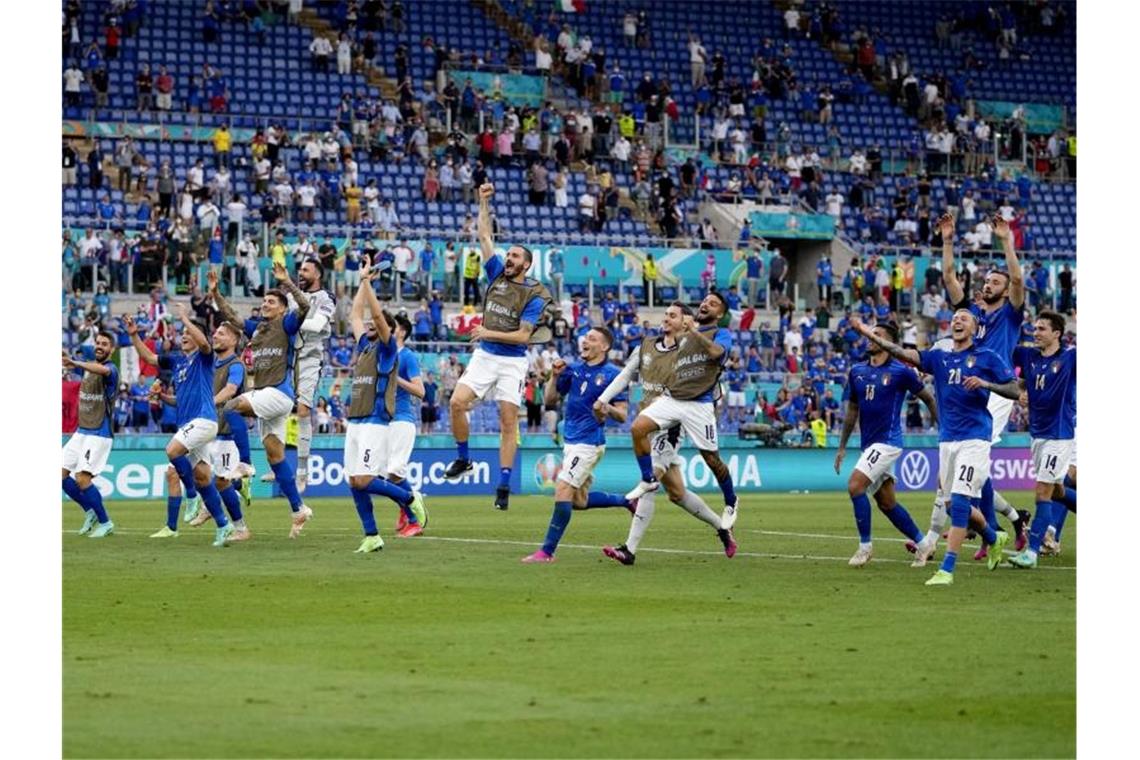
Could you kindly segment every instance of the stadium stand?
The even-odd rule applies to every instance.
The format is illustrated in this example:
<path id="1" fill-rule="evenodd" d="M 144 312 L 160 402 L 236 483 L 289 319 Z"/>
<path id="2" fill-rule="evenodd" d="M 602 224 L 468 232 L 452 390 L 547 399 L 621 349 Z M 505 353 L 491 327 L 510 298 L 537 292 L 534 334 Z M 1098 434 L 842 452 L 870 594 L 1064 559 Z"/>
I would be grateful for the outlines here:
<path id="1" fill-rule="evenodd" d="M 1051 266 L 1038 302 L 1074 306 L 1061 269 L 1075 248 L 1075 7 L 1069 3 L 1006 6 L 940 1 L 917 6 L 868 0 L 802 4 L 707 2 L 698 17 L 679 6 L 633 2 L 589 3 L 584 13 L 559 13 L 543 2 L 392 2 L 381 19 L 346 1 L 307 3 L 297 17 L 285 18 L 287 5 L 259 2 L 155 3 L 115 0 L 64 4 L 63 344 L 82 352 L 98 327 L 140 300 L 158 331 L 167 294 L 190 292 L 200 279 L 214 226 L 223 232 L 227 282 L 236 272 L 237 231 L 252 231 L 260 247 L 256 278 L 264 279 L 277 229 L 292 253 L 299 233 L 334 240 L 340 259 L 369 239 L 388 251 L 398 235 L 465 242 L 474 205 L 439 188 L 446 162 L 484 160 L 486 178 L 495 184 L 500 236 L 514 241 L 605 246 L 700 246 L 728 270 L 743 251 L 785 245 L 779 238 L 738 240 L 740 214 L 718 226 L 706 220 L 718 208 L 831 212 L 838 220 L 831 252 L 837 274 L 865 272 L 866 285 L 835 284 L 848 295 L 823 310 L 856 306 L 861 289 L 878 295 L 877 270 L 936 251 L 931 221 L 951 209 L 983 269 L 994 254 L 977 222 L 996 212 L 1012 218 L 1020 251 Z M 805 423 L 795 390 L 805 384 L 817 410 L 826 391 L 841 399 L 842 362 L 859 356 L 861 344 L 844 337 L 841 312 L 829 313 L 799 358 L 787 356 L 785 337 L 800 322 L 821 318 L 813 299 L 765 302 L 738 333 L 747 410 L 726 413 L 726 432 L 755 417 L 796 427 Z M 596 301 L 606 289 L 644 299 L 642 287 L 599 285 L 573 265 L 564 273 L 567 291 L 588 301 L 571 309 L 557 351 L 574 354 L 574 334 L 600 318 Z M 458 332 L 435 322 L 424 359 L 429 368 L 463 360 L 469 347 Z M 501 77 L 546 75 L 538 50 L 553 53 L 539 102 L 521 103 L 496 96 Z M 931 338 L 942 320 L 917 315 L 920 286 L 898 297 Z M 700 299 L 704 287 L 690 282 L 660 289 L 660 298 Z M 1047 130 L 1025 114 L 1025 101 L 1061 118 Z M 162 69 L 173 77 L 172 104 L 156 108 Z M 270 181 L 259 185 L 257 158 L 277 154 Z M 549 167 L 547 189 L 536 199 L 535 162 Z M 312 53 L 317 36 L 330 41 L 329 61 L 320 65 Z M 321 391 L 330 401 L 342 389 L 331 366 Z M 495 429 L 489 406 L 472 419 L 475 431 Z M 629 157 L 611 153 L 625 127 L 630 118 Z M 237 195 L 247 206 L 239 225 L 227 203 Z M 707 62 L 696 77 L 692 44 L 703 46 Z M 589 194 L 597 218 L 584 223 L 579 209 Z M 310 213 L 302 204 L 308 178 L 317 190 Z M 1004 101 L 1014 110 L 983 113 L 980 104 Z M 805 263 L 799 281 L 810 291 L 814 263 Z M 619 360 L 637 338 L 623 327 Z M 538 149 L 528 153 L 526 131 L 538 129 Z M 565 197 L 555 202 L 555 176 L 565 177 Z M 392 200 L 398 223 L 385 222 L 385 200 Z M 957 138 L 948 152 L 938 142 L 947 131 Z M 466 92 L 465 79 L 491 75 Z M 596 139 L 578 132 L 601 124 Z M 341 41 L 350 61 L 336 62 Z M 364 194 L 353 200 L 351 178 Z M 446 319 L 461 316 L 452 302 Z"/>

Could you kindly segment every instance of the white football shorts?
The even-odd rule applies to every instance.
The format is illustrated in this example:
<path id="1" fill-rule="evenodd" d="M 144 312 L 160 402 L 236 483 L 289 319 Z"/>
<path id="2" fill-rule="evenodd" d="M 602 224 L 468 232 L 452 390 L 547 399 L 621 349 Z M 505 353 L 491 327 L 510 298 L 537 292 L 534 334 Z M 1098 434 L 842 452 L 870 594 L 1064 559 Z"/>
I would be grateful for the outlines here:
<path id="1" fill-rule="evenodd" d="M 477 348 L 458 383 L 466 386 L 473 391 L 477 399 L 509 402 L 522 407 L 528 363 L 526 357 L 505 357 L 492 354 Z"/>
<path id="2" fill-rule="evenodd" d="M 576 489 L 589 485 L 593 478 L 592 472 L 597 463 L 601 460 L 605 452 L 605 447 L 579 443 L 573 443 L 564 445 L 561 469 L 558 476 L 558 480 L 565 482 Z"/>
<path id="3" fill-rule="evenodd" d="M 989 478 L 991 442 L 975 439 L 966 441 L 945 442 L 939 443 L 939 478 L 944 493 L 961 494 L 974 498 L 979 497 L 984 483 Z"/>
<path id="4" fill-rule="evenodd" d="M 1074 463 L 1075 439 L 1056 440 L 1052 439 L 1033 439 L 1031 443 L 1036 482 L 1043 483 L 1062 483 L 1067 475 L 1070 465 Z"/>
<path id="5" fill-rule="evenodd" d="M 113 438 L 76 432 L 69 439 L 63 449 L 63 468 L 74 474 L 78 472 L 87 472 L 93 477 L 100 475 L 107 463 L 112 448 Z"/>
<path id="6" fill-rule="evenodd" d="M 867 491 L 868 495 L 873 495 L 886 481 L 895 479 L 895 464 L 902 452 L 901 448 L 883 443 L 873 443 L 865 448 L 854 468 L 863 474 L 872 482 Z"/>
<path id="7" fill-rule="evenodd" d="M 710 402 L 680 401 L 667 396 L 660 396 L 641 412 L 655 422 L 660 429 L 667 429 L 679 423 L 684 432 L 701 451 L 714 451 L 718 450 L 716 419 L 714 405 Z"/>
<path id="8" fill-rule="evenodd" d="M 386 458 L 386 437 L 388 433 L 388 425 L 348 421 L 346 430 L 343 465 L 345 477 L 361 476 L 383 477 L 383 469 Z"/>

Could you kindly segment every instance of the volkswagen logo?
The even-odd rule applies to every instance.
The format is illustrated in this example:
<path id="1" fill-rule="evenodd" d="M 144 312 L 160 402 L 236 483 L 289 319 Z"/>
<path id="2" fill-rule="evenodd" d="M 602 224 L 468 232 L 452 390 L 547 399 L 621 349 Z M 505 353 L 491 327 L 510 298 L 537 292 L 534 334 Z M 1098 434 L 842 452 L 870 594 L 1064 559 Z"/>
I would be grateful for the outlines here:
<path id="1" fill-rule="evenodd" d="M 930 462 L 926 454 L 919 451 L 910 451 L 903 458 L 899 469 L 902 484 L 909 489 L 919 489 L 925 486 L 930 474 Z"/>

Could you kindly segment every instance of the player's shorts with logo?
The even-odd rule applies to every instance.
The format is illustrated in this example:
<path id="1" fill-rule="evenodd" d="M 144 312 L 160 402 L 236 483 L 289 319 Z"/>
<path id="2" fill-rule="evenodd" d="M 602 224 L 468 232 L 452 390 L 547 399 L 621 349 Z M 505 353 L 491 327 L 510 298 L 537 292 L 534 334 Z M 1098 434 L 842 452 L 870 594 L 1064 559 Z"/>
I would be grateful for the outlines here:
<path id="1" fill-rule="evenodd" d="M 196 418 L 179 427 L 172 439 L 183 445 L 188 451 L 187 456 L 191 464 L 196 466 L 200 462 L 211 463 L 211 443 L 216 439 L 218 427 L 217 421 L 202 418 Z"/>
<path id="2" fill-rule="evenodd" d="M 392 421 L 387 426 L 387 430 L 384 466 L 386 475 L 391 475 L 401 479 L 406 478 L 411 455 L 416 441 L 416 427 L 413 423 L 405 421 Z"/>
<path id="3" fill-rule="evenodd" d="M 112 447 L 114 438 L 76 432 L 69 439 L 63 449 L 63 467 L 73 474 L 79 472 L 86 472 L 96 477 L 105 469 Z"/>
<path id="4" fill-rule="evenodd" d="M 343 465 L 345 477 L 360 476 L 381 477 L 386 474 L 383 470 L 387 458 L 386 441 L 389 431 L 387 425 L 349 421 L 346 429 Z"/>
<path id="5" fill-rule="evenodd" d="M 479 400 L 507 401 L 522 407 L 528 363 L 526 357 L 508 357 L 495 355 L 477 348 L 458 383 L 469 387 Z"/>
<path id="6" fill-rule="evenodd" d="M 1036 475 L 1035 480 L 1042 483 L 1062 483 L 1067 475 L 1069 467 L 1074 463 L 1075 455 L 1075 439 L 1056 440 L 1052 439 L 1032 439 L 1031 448 Z"/>
<path id="7" fill-rule="evenodd" d="M 987 408 L 991 415 L 993 421 L 991 443 L 997 443 L 1008 424 L 1015 401 L 991 392 Z"/>
<path id="8" fill-rule="evenodd" d="M 984 440 L 975 439 L 960 441 L 939 443 L 939 478 L 944 493 L 961 494 L 974 498 L 979 497 L 984 483 L 989 478 L 991 442 Z"/>
<path id="9" fill-rule="evenodd" d="M 263 441 L 271 435 L 277 438 L 280 442 L 284 443 L 286 422 L 287 418 L 293 407 L 293 400 L 277 388 L 273 387 L 267 387 L 247 392 L 242 395 L 248 399 L 258 419 L 260 436 Z"/>
<path id="10" fill-rule="evenodd" d="M 715 409 L 712 402 L 680 401 L 667 396 L 660 396 L 641 412 L 655 422 L 661 430 L 680 424 L 684 432 L 701 451 L 714 451 L 718 449 Z"/>
<path id="11" fill-rule="evenodd" d="M 239 453 L 235 442 L 231 439 L 215 439 L 209 446 L 211 463 L 215 476 L 229 480 L 234 480 L 240 477 L 238 470 L 240 462 Z"/>
<path id="12" fill-rule="evenodd" d="M 652 465 L 655 470 L 667 470 L 674 465 L 680 465 L 680 457 L 679 452 L 683 442 L 683 434 L 679 425 L 670 428 L 657 431 L 651 436 L 651 447 Z"/>
<path id="13" fill-rule="evenodd" d="M 902 452 L 901 448 L 883 443 L 873 443 L 865 448 L 855 466 L 856 470 L 864 474 L 872 482 L 867 492 L 870 495 L 877 491 L 886 481 L 895 479 L 895 464 Z"/>
<path id="14" fill-rule="evenodd" d="M 593 479 L 592 471 L 605 454 L 605 447 L 579 443 L 573 443 L 564 445 L 561 469 L 558 476 L 558 480 L 565 482 L 577 489 L 590 484 Z"/>
<path id="15" fill-rule="evenodd" d="M 295 383 L 297 403 L 312 408 L 314 404 L 314 400 L 320 377 L 321 365 L 321 356 L 315 356 L 298 358 L 295 364 Z"/>

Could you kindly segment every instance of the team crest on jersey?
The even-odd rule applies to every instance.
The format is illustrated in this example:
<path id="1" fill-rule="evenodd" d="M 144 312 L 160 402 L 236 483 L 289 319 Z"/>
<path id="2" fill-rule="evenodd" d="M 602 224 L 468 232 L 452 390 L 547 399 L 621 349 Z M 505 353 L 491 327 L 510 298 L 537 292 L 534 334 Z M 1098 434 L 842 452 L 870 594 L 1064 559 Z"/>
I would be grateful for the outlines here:
<path id="1" fill-rule="evenodd" d="M 965 363 L 967 368 L 973 368 L 976 363 L 976 357 L 972 356 L 967 359 Z"/>
<path id="2" fill-rule="evenodd" d="M 883 375 L 882 380 L 882 384 L 885 386 L 889 385 L 890 381 L 890 376 L 888 375 Z"/>
<path id="3" fill-rule="evenodd" d="M 599 386 L 601 386 L 602 385 L 604 380 L 604 376 L 599 374 L 600 375 L 595 376 L 595 384 Z"/>
<path id="4" fill-rule="evenodd" d="M 1057 374 L 1059 371 L 1061 366 L 1059 361 L 1054 361 L 1051 365 L 1051 369 L 1054 374 Z"/>

